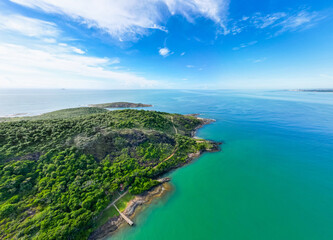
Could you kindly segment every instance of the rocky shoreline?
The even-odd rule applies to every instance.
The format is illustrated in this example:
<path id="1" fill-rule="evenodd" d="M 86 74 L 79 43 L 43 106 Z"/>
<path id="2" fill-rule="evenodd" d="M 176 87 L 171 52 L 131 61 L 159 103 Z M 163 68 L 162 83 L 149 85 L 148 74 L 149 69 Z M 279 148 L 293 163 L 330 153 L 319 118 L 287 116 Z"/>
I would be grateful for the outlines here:
<path id="1" fill-rule="evenodd" d="M 140 206 L 150 204 L 154 199 L 159 198 L 165 195 L 171 189 L 171 185 L 169 184 L 170 178 L 161 178 L 158 180 L 160 184 L 145 192 L 141 194 L 136 196 L 130 201 L 128 203 L 123 213 L 131 219 L 136 215 Z M 104 239 L 111 236 L 121 227 L 127 224 L 125 220 L 120 216 L 110 218 L 107 222 L 96 230 L 90 235 L 89 240 L 97 240 Z M 215 152 L 220 150 L 219 146 L 223 143 L 211 141 L 213 148 L 209 150 L 199 151 L 188 155 L 188 160 L 183 164 L 174 167 L 174 169 L 181 167 L 189 163 L 200 156 L 204 152 L 208 151 L 211 152 Z M 202 128 L 203 126 L 211 123 L 216 121 L 213 119 L 198 118 L 199 114 L 189 114 L 189 116 L 193 116 L 201 120 L 202 122 L 191 134 L 194 139 L 195 135 L 198 129 Z"/>
<path id="2" fill-rule="evenodd" d="M 216 121 L 215 119 L 202 118 L 198 116 L 200 116 L 200 114 L 187 114 L 187 116 L 192 116 L 202 121 L 202 124 L 201 124 L 194 129 L 191 134 L 191 137 L 194 138 L 195 138 L 195 137 L 197 130 L 201 128 L 205 125 L 207 125 L 213 122 L 217 122 Z"/>
<path id="3" fill-rule="evenodd" d="M 161 184 L 156 186 L 142 194 L 138 195 L 128 203 L 126 208 L 123 213 L 132 220 L 138 212 L 140 206 L 150 204 L 155 198 L 160 198 L 166 194 L 171 188 L 170 184 L 166 182 L 162 182 Z M 89 240 L 106 239 L 104 238 L 112 236 L 118 229 L 127 225 L 126 221 L 122 217 L 118 216 L 109 219 L 105 224 L 95 231 L 90 235 Z"/>

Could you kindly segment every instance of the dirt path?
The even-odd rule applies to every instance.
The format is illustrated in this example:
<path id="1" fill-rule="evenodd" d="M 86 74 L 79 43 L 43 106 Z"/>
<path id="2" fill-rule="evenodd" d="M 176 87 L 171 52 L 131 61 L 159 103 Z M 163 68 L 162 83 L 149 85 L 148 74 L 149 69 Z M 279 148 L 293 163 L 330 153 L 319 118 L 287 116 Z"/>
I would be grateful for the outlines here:
<path id="1" fill-rule="evenodd" d="M 169 156 L 162 161 L 153 168 L 154 169 L 162 163 L 168 160 L 172 157 L 173 157 L 176 152 L 178 149 L 177 147 L 176 147 L 170 156 Z"/>

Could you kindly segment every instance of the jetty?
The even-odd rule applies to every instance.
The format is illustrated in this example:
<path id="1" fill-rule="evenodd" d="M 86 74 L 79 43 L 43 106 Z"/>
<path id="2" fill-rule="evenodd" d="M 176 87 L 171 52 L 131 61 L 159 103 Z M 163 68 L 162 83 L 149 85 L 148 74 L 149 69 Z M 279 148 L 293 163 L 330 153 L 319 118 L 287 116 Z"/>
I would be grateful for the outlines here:
<path id="1" fill-rule="evenodd" d="M 113 204 L 114 207 L 118 212 L 123 219 L 131 226 L 135 225 L 134 224 L 134 222 L 130 219 L 117 208 L 115 204 Z"/>
<path id="2" fill-rule="evenodd" d="M 128 192 L 128 190 L 122 194 L 116 199 L 107 206 L 100 214 L 98 218 L 102 215 L 103 212 L 113 206 L 118 212 L 123 219 L 131 226 L 135 225 L 134 224 L 134 222 L 130 219 L 117 208 L 115 204 L 118 200 L 125 196 Z"/>

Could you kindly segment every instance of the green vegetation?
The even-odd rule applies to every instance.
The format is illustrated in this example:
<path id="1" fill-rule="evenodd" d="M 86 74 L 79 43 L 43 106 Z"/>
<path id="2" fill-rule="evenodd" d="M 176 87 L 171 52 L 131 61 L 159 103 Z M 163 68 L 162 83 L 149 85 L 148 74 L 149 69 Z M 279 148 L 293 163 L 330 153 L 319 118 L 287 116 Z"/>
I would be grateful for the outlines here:
<path id="1" fill-rule="evenodd" d="M 55 119 L 66 118 L 84 116 L 91 114 L 102 113 L 107 112 L 108 110 L 96 107 L 80 107 L 78 108 L 64 109 L 47 113 L 42 114 L 40 115 L 28 117 L 22 117 L 4 118 L 0 118 L 0 121 L 13 121 L 32 120 L 38 120 Z"/>
<path id="2" fill-rule="evenodd" d="M 127 193 L 126 195 L 117 201 L 116 205 L 120 211 L 126 210 L 125 209 L 126 207 L 128 202 L 134 198 L 134 195 L 130 194 L 132 193 Z"/>
<path id="3" fill-rule="evenodd" d="M 102 215 L 98 217 L 98 218 L 95 224 L 96 226 L 96 228 L 98 228 L 102 226 L 106 223 L 107 223 L 108 220 L 113 217 L 119 216 L 119 214 L 117 210 L 112 206 L 111 207 L 102 212 Z"/>
<path id="4" fill-rule="evenodd" d="M 148 107 L 152 107 L 152 105 L 145 104 L 139 103 L 121 102 L 115 102 L 111 103 L 95 104 L 88 105 L 92 107 L 105 108 L 131 108 Z"/>
<path id="5" fill-rule="evenodd" d="M 191 132 L 203 122 L 193 117 L 152 111 L 134 110 L 121 110 L 96 113 L 88 111 L 86 115 L 81 114 L 86 108 L 59 111 L 43 115 L 55 117 L 50 118 L 3 122 L 0 123 L 0 239 L 86 239 L 94 228 L 103 221 L 98 218 L 109 203 L 118 196 L 121 188 L 128 189 L 130 194 L 126 195 L 124 199 L 119 202 L 119 208 L 123 209 L 133 194 L 139 194 L 158 184 L 155 179 L 160 175 L 171 169 L 186 163 L 188 159 L 188 154 L 212 148 L 212 143 L 203 140 L 197 141 L 191 138 Z M 175 135 L 174 127 L 178 129 Z"/>

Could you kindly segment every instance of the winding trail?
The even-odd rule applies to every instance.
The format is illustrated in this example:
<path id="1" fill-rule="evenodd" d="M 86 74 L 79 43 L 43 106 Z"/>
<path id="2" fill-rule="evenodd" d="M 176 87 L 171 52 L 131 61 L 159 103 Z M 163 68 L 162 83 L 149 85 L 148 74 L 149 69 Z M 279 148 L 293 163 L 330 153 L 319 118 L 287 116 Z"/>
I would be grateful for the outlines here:
<path id="1" fill-rule="evenodd" d="M 170 156 L 169 156 L 155 166 L 152 168 L 154 169 L 164 162 L 168 160 L 172 157 L 173 157 L 176 152 L 178 149 L 177 147 L 176 147 Z"/>

